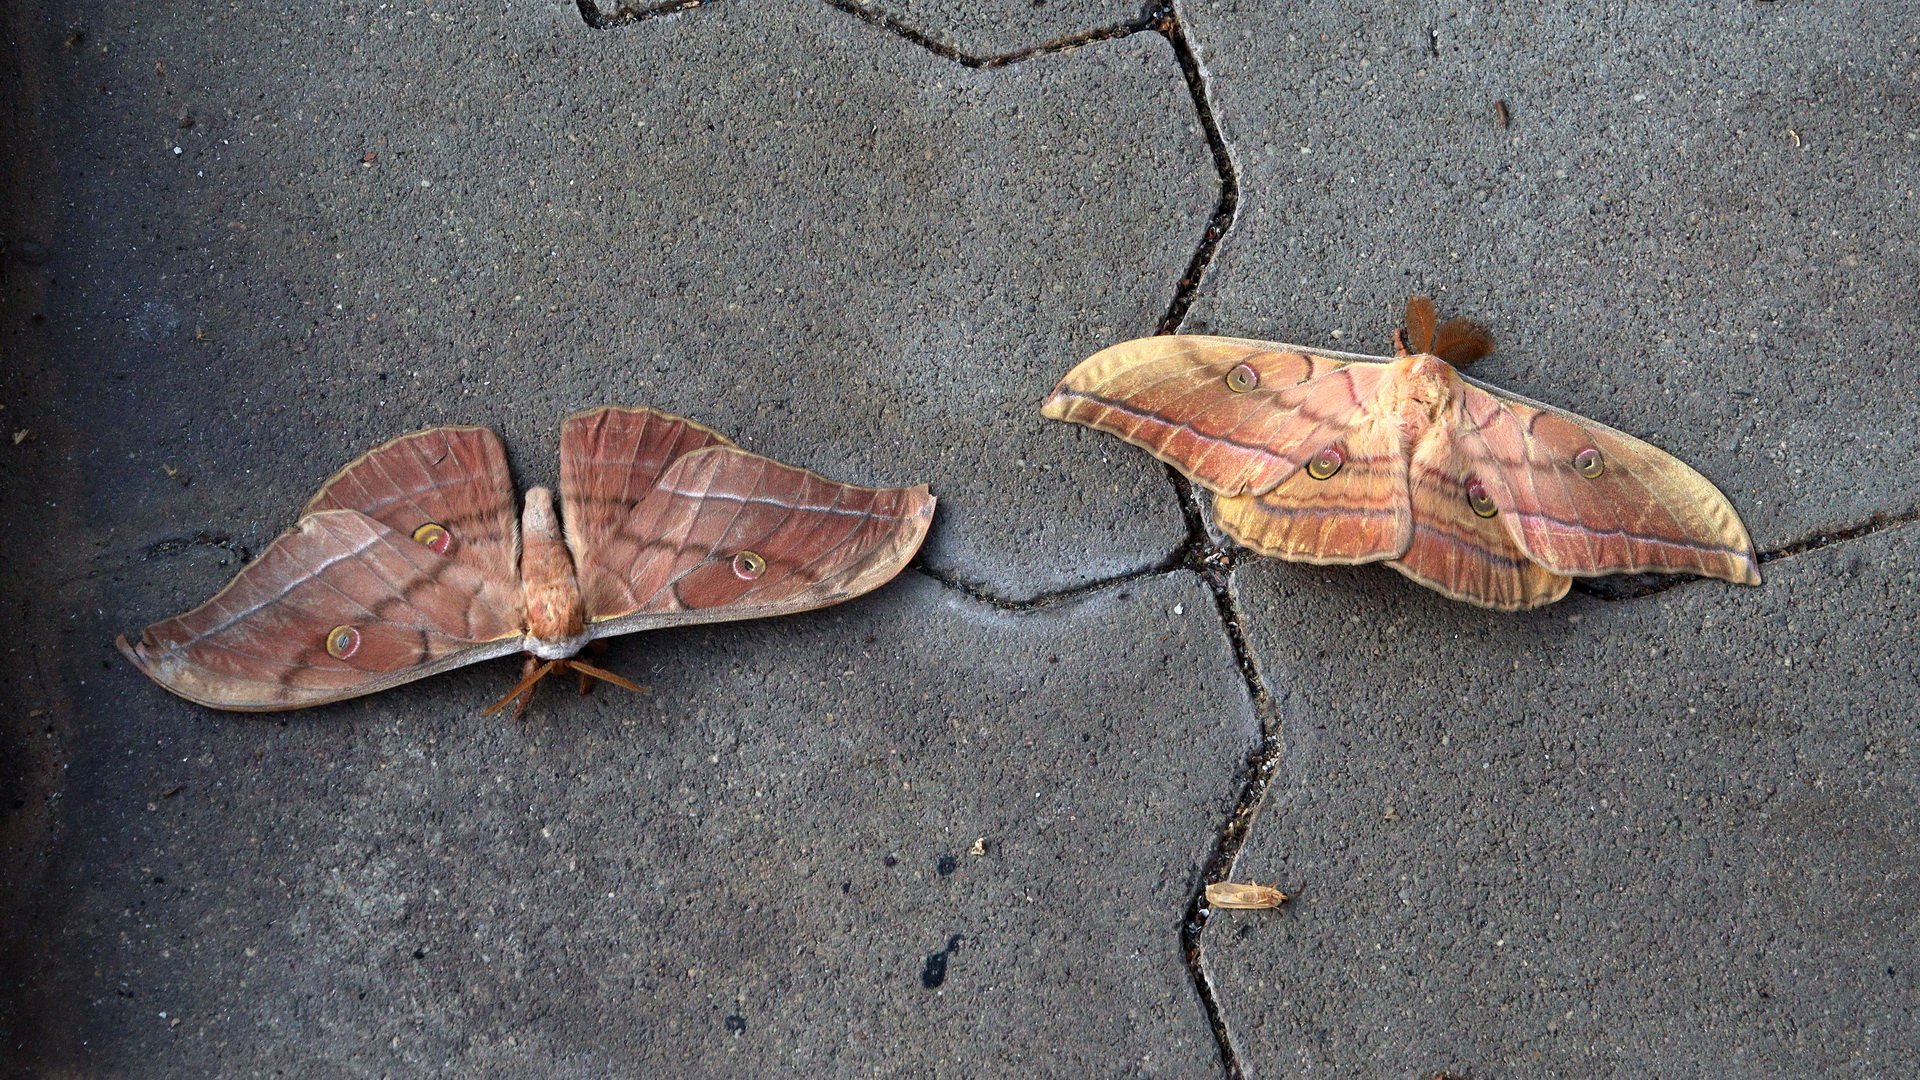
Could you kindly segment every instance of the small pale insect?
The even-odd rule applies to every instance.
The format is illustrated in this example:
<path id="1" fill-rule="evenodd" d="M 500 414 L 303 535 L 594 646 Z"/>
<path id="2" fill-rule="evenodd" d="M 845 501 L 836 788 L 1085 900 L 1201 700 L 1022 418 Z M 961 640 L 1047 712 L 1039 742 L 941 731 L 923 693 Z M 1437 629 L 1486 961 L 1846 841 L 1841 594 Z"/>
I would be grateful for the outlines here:
<path id="1" fill-rule="evenodd" d="M 1208 903 L 1216 908 L 1255 910 L 1275 909 L 1289 897 L 1272 887 L 1257 884 L 1223 881 L 1208 884 L 1205 893 Z"/>

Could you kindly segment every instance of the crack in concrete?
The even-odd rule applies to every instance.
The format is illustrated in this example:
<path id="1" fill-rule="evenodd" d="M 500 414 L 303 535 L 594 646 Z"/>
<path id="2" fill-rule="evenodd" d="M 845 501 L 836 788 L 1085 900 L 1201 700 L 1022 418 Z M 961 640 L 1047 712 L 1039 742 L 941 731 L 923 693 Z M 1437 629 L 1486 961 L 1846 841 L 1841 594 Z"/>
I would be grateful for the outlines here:
<path id="1" fill-rule="evenodd" d="M 1136 20 L 1068 35 L 1035 46 L 990 56 L 978 56 L 964 52 L 907 24 L 892 12 L 853 0 L 821 0 L 827 5 L 889 31 L 944 58 L 969 68 L 992 69 L 1004 67 L 1034 58 L 1071 50 L 1086 45 L 1120 38 L 1155 28 L 1161 12 L 1152 8 Z"/>
<path id="2" fill-rule="evenodd" d="M 1205 72 L 1175 10 L 1169 5 L 1159 8 L 1152 27 L 1168 40 L 1180 65 L 1212 156 L 1220 186 L 1220 195 L 1215 210 L 1159 326 L 1158 334 L 1174 334 L 1184 321 L 1197 293 L 1200 284 L 1226 234 L 1236 220 L 1239 197 L 1239 182 L 1229 149 L 1213 111 Z"/>
<path id="3" fill-rule="evenodd" d="M 1182 955 L 1214 1037 L 1224 1074 L 1230 1080 L 1247 1080 L 1249 1075 L 1228 1030 L 1223 1009 L 1201 959 L 1201 939 L 1212 912 L 1205 902 L 1205 884 L 1228 879 L 1279 765 L 1283 750 L 1272 698 L 1244 629 L 1246 621 L 1233 591 L 1232 576 L 1244 550 L 1212 543 L 1193 485 L 1170 465 L 1166 473 L 1179 501 L 1188 534 L 1183 542 L 1168 558 L 1155 566 L 1023 600 L 1010 600 L 935 571 L 918 558 L 910 568 L 977 602 L 1010 612 L 1032 611 L 1146 578 L 1188 572 L 1195 574 L 1210 590 L 1261 731 L 1260 744 L 1241 766 L 1244 779 L 1232 810 L 1219 832 L 1183 915 L 1179 927 Z"/>
<path id="4" fill-rule="evenodd" d="M 1197 492 L 1185 476 L 1169 465 L 1167 473 L 1181 505 L 1189 534 L 1180 554 L 1183 567 L 1197 574 L 1213 592 L 1217 611 L 1237 661 L 1261 735 L 1260 744 L 1242 765 L 1243 781 L 1233 809 L 1217 834 L 1213 849 L 1201 872 L 1179 928 L 1181 947 L 1194 986 L 1213 1033 L 1227 1080 L 1246 1080 L 1249 1075 L 1234 1044 L 1223 1009 L 1202 959 L 1202 937 L 1212 913 L 1205 899 L 1206 883 L 1230 879 L 1235 863 L 1261 806 L 1283 753 L 1273 699 L 1245 633 L 1245 618 L 1233 589 L 1233 572 L 1241 556 L 1241 548 L 1215 546 L 1207 529 Z"/>
<path id="5" fill-rule="evenodd" d="M 1156 8 L 1129 22 L 1063 36 L 1040 44 L 1002 54 L 983 56 L 972 55 L 915 28 L 887 10 L 852 0 L 821 0 L 824 4 L 884 29 L 950 61 L 975 69 L 992 69 L 1155 28 L 1160 11 Z M 711 4 L 716 0 L 670 0 L 649 6 L 634 6 L 624 1 L 612 14 L 602 11 L 595 0 L 575 0 L 585 25 L 596 30 L 611 30 Z"/>
<path id="6" fill-rule="evenodd" d="M 946 588 L 959 593 L 976 602 L 1009 612 L 1027 612 L 1074 600 L 1111 588 L 1146 579 L 1175 573 L 1185 568 L 1177 553 L 1150 567 L 1132 571 L 1080 585 L 1045 593 L 1023 600 L 1013 599 L 999 595 L 946 573 L 933 569 L 921 558 L 916 558 L 908 567 Z"/>

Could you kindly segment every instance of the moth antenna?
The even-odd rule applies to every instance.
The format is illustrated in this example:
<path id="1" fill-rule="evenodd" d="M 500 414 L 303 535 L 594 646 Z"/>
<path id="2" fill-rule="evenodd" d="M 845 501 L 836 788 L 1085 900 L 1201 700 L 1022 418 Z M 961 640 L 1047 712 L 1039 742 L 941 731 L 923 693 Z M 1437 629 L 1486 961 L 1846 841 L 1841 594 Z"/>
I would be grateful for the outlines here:
<path id="1" fill-rule="evenodd" d="M 1433 344 L 1436 320 L 1436 309 L 1430 297 L 1418 295 L 1408 297 L 1404 319 L 1404 331 L 1396 334 L 1395 343 L 1401 355 L 1429 353 Z"/>
<path id="2" fill-rule="evenodd" d="M 523 694 L 528 694 L 537 683 L 554 669 L 562 661 L 552 660 L 531 669 L 504 697 L 482 712 L 482 716 L 489 716 L 501 710 Z"/>
<path id="3" fill-rule="evenodd" d="M 647 693 L 649 688 L 638 685 L 620 675 L 580 661 L 576 658 L 565 662 L 581 675 L 604 681 L 636 692 Z"/>
<path id="4" fill-rule="evenodd" d="M 1494 341 L 1490 332 L 1483 327 L 1465 318 L 1455 318 L 1440 327 L 1431 345 L 1430 351 L 1456 368 L 1465 367 L 1494 351 Z"/>

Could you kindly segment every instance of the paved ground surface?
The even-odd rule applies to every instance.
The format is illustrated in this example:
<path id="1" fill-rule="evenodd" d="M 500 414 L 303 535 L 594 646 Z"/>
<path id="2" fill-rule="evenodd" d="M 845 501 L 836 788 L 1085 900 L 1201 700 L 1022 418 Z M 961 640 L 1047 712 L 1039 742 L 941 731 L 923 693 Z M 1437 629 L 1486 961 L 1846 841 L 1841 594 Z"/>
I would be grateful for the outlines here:
<path id="1" fill-rule="evenodd" d="M 1916 451 L 1920 4 L 1622 6 L 1186 3 L 1171 11 L 1089 0 L 971 4 L 724 0 L 699 6 L 368 4 L 280 11 L 174 3 L 6 5 L 1 441 L 5 608 L 0 1057 L 6 1076 L 1703 1076 L 1906 1075 L 1920 1065 L 1920 761 L 1915 761 Z M 476 717 L 513 669 L 490 664 L 344 705 L 267 719 L 217 715 L 165 696 L 119 660 L 111 637 L 201 601 L 274 536 L 337 465 L 393 433 L 447 421 L 497 426 L 523 483 L 551 482 L 559 418 L 600 402 L 651 403 L 707 421 L 753 448 L 856 482 L 930 482 L 942 509 L 917 568 L 869 598 L 809 616 L 621 640 L 607 659 L 654 692 L 545 698 L 522 724 Z M 1478 374 L 1654 439 L 1723 485 L 1767 554 L 1765 586 L 1597 584 L 1536 615 L 1494 616 L 1449 603 L 1380 568 L 1316 571 L 1223 551 L 1159 466 L 1110 438 L 1040 419 L 1035 405 L 1068 365 L 1110 341 L 1174 327 L 1379 351 L 1408 291 L 1489 322 L 1503 345 Z M 1280 912 L 1212 913 L 1196 897 L 1229 873 L 1296 894 Z"/>

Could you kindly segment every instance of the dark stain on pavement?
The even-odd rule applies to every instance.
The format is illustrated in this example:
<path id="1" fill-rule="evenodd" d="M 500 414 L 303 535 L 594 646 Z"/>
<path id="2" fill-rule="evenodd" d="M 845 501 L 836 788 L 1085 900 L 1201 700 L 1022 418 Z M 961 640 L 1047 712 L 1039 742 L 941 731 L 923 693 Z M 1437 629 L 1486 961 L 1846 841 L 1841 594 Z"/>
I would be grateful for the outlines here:
<path id="1" fill-rule="evenodd" d="M 944 983 L 947 973 L 948 960 L 959 948 L 963 935 L 955 934 L 949 938 L 945 948 L 929 955 L 920 976 L 921 984 L 928 989 L 937 989 Z"/>

